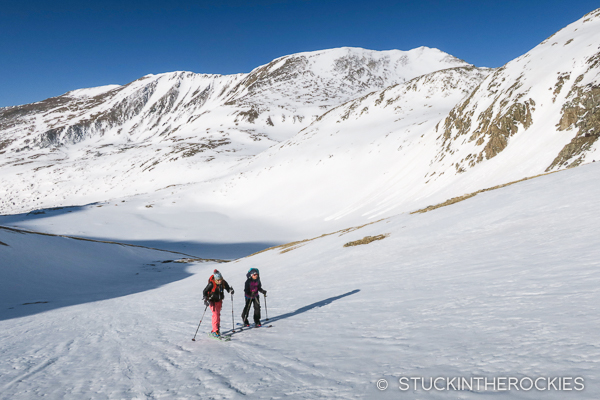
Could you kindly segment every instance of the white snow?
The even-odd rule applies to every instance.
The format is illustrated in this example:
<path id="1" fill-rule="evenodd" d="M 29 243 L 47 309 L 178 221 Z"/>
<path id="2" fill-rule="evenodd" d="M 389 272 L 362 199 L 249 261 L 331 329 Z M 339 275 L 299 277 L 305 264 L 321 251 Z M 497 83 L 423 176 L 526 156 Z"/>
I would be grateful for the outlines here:
<path id="1" fill-rule="evenodd" d="M 147 250 L 0 231 L 0 250 L 3 293 L 0 309 L 0 391 L 3 399 L 134 399 L 151 398 L 188 399 L 286 398 L 453 398 L 546 399 L 596 399 L 599 393 L 600 331 L 600 283 L 597 197 L 600 166 L 594 164 L 526 181 L 423 214 L 403 214 L 345 233 L 341 232 L 306 242 L 285 253 L 275 249 L 228 264 L 191 264 L 184 269 L 158 262 L 168 256 Z M 267 312 L 273 327 L 234 334 L 232 341 L 224 344 L 206 337 L 210 319 L 205 315 L 195 342 L 191 341 L 202 315 L 201 292 L 214 268 L 218 268 L 236 290 L 233 303 L 235 323 L 240 322 L 245 271 L 258 266 L 267 295 Z M 582 377 L 584 391 L 399 391 L 398 378 L 403 377 Z M 26 292 L 7 288 L 5 283 L 17 274 L 31 286 Z M 388 238 L 356 247 L 342 247 L 347 242 L 386 233 Z M 227 296 L 222 313 L 223 331 L 231 327 L 231 300 Z M 75 285 L 54 286 L 77 273 L 83 276 Z M 387 378 L 390 387 L 382 393 L 375 388 L 377 380 Z M 49 303 L 19 305 L 40 300 Z M 22 311 L 30 315 L 12 319 Z"/>
<path id="2" fill-rule="evenodd" d="M 114 89 L 121 87 L 120 85 L 104 85 L 99 87 L 80 89 L 74 90 L 66 93 L 65 95 L 71 97 L 94 97 L 107 92 Z"/>

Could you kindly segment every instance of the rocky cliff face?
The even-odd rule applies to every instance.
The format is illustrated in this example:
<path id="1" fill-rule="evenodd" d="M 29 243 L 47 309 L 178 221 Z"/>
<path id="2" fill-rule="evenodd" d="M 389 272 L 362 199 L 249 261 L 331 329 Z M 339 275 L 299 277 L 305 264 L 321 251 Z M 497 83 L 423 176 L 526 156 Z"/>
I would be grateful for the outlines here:
<path id="1" fill-rule="evenodd" d="M 571 167 L 579 165 L 583 162 L 597 140 L 600 134 L 600 51 L 587 57 L 584 62 L 587 69 L 576 78 L 567 95 L 561 110 L 561 118 L 557 125 L 558 131 L 577 131 L 575 135 L 569 144 L 564 147 L 547 170 L 565 167 Z M 560 93 L 564 80 L 570 79 L 570 74 L 566 73 L 558 79 L 556 92 Z M 600 10 L 590 14 L 584 22 L 592 22 L 594 17 L 600 20 Z M 597 49 L 600 50 L 600 44 Z"/>

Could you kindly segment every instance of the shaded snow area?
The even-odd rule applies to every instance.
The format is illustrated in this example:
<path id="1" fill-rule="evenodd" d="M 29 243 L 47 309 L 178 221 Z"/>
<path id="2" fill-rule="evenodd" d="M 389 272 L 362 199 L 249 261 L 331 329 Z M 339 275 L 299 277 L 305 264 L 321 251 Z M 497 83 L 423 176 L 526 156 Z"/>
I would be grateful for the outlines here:
<path id="1" fill-rule="evenodd" d="M 170 262 L 185 256 L 181 254 L 138 247 L 96 242 L 39 234 L 28 233 L 0 226 L 0 321 L 76 304 L 91 302 L 122 296 L 155 288 L 169 282 L 191 276 L 180 263 Z"/>
<path id="2" fill-rule="evenodd" d="M 600 395 L 600 344 L 600 240 L 597 233 L 600 166 L 590 164 L 483 193 L 459 203 L 421 214 L 401 214 L 364 226 L 273 249 L 231 263 L 163 263 L 176 255 L 152 250 L 0 230 L 0 399 L 311 399 L 597 399 Z M 210 313 L 205 314 L 196 341 L 191 341 L 204 311 L 201 292 L 215 267 L 236 290 L 233 302 L 235 323 L 240 323 L 245 275 L 250 267 L 259 267 L 266 298 L 270 327 L 234 333 L 229 343 L 209 339 Z M 427 389 L 430 378 L 441 378 L 435 386 L 445 389 L 452 378 L 497 380 L 501 385 L 459 390 L 414 389 L 412 382 L 424 382 Z M 222 313 L 222 331 L 231 329 L 232 297 L 226 296 Z M 369 236 L 379 238 L 370 243 L 343 247 Z M 520 384 L 508 391 L 505 378 L 516 378 Z M 375 383 L 386 378 L 388 388 L 380 392 Z M 401 390 L 402 378 L 411 378 L 409 390 Z M 541 389 L 531 389 L 528 379 L 535 380 Z"/>
<path id="3" fill-rule="evenodd" d="M 259 220 L 237 215 L 229 216 L 223 213 L 198 210 L 189 202 L 165 195 L 155 196 L 137 196 L 118 201 L 109 201 L 82 206 L 64 207 L 8 216 L 0 216 L 0 225 L 34 231 L 41 231 L 104 240 L 110 240 L 180 252 L 193 256 L 205 258 L 236 259 L 292 239 L 299 234 L 293 229 L 264 220 Z"/>

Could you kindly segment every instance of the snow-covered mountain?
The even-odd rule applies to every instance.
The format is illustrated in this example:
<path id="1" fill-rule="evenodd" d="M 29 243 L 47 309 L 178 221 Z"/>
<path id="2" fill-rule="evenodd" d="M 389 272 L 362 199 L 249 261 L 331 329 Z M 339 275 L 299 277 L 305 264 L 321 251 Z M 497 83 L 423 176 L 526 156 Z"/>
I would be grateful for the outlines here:
<path id="1" fill-rule="evenodd" d="M 596 143 L 600 129 L 600 10 L 596 10 L 557 33 L 523 56 L 493 71 L 462 67 L 434 72 L 351 101 L 326 113 L 294 137 L 250 159 L 238 174 L 220 186 L 225 198 L 238 199 L 240 205 L 267 216 L 277 212 L 279 218 L 334 220 L 354 215 L 353 222 L 358 224 L 361 218 L 375 218 L 422 207 L 485 188 L 600 159 L 600 150 Z M 304 204 L 319 204 L 299 215 L 292 210 L 304 208 Z"/>
<path id="2" fill-rule="evenodd" d="M 218 399 L 265 398 L 347 399 L 396 398 L 598 399 L 600 392 L 600 313 L 600 253 L 598 199 L 600 195 L 597 139 L 600 117 L 600 8 L 570 25 L 524 55 L 496 70 L 472 67 L 437 50 L 423 48 L 405 52 L 372 52 L 360 49 L 337 49 L 283 57 L 246 75 L 210 76 L 182 72 L 145 77 L 128 85 L 77 90 L 40 103 L 0 109 L 0 245 L 0 399 L 121 399 L 156 398 Z M 202 304 L 201 290 L 216 267 L 237 291 L 224 299 L 220 330 L 238 329 L 227 344 L 208 338 L 210 315 Z M 263 316 L 273 327 L 238 331 L 247 269 L 259 267 L 268 298 L 262 298 Z M 487 379 L 495 384 L 440 390 L 436 378 L 449 385 L 452 379 Z M 196 261 L 173 251 L 209 258 L 237 259 L 227 263 Z M 422 380 L 408 390 L 401 390 L 399 378 Z M 499 380 L 515 379 L 523 386 L 508 388 Z M 130 245 L 94 241 L 90 237 L 123 241 Z M 545 175 L 501 186 L 539 173 Z"/>
<path id="3" fill-rule="evenodd" d="M 396 50 L 380 52 L 354 48 L 344 48 L 297 54 L 280 58 L 249 73 L 228 76 L 195 74 L 188 71 L 146 76 L 127 85 L 77 90 L 38 103 L 0 109 L 0 146 L 2 175 L 11 177 L 5 180 L 0 198 L 0 213 L 63 205 L 67 202 L 83 203 L 158 189 L 172 184 L 198 181 L 223 174 L 227 166 L 243 157 L 252 156 L 292 136 L 331 108 L 372 91 L 382 89 L 432 71 L 468 64 L 440 51 L 424 47 L 405 52 Z"/>
<path id="4" fill-rule="evenodd" d="M 437 123 L 460 101 L 473 91 L 488 72 L 474 67 L 458 67 L 430 73 L 364 96 L 331 110 L 291 139 L 279 144 L 240 164 L 238 173 L 216 185 L 218 193 L 210 196 L 218 203 L 234 201 L 237 207 L 255 211 L 264 218 L 312 220 L 331 220 L 339 218 L 362 206 L 362 198 L 367 194 L 387 189 L 397 179 L 410 191 L 403 194 L 405 200 L 411 199 L 410 186 L 422 183 L 429 170 L 429 164 L 436 154 L 436 137 L 432 133 Z M 307 209 L 305 204 L 319 204 Z M 294 213 L 294 209 L 303 209 L 302 213 Z"/>
<path id="5" fill-rule="evenodd" d="M 464 172 L 485 160 L 489 160 L 505 153 L 512 154 L 512 164 L 520 169 L 552 171 L 559 168 L 576 166 L 599 157 L 595 143 L 600 133 L 600 34 L 600 10 L 596 10 L 550 37 L 526 54 L 498 69 L 488 76 L 470 96 L 454 108 L 437 131 L 443 134 L 442 149 L 438 159 L 449 153 L 454 153 L 449 160 L 457 171 Z"/>

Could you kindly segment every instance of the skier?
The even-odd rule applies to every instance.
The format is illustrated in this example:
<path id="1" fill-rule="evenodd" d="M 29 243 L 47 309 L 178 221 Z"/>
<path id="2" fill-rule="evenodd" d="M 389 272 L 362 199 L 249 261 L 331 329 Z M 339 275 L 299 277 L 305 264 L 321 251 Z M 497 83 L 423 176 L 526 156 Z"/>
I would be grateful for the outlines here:
<path id="1" fill-rule="evenodd" d="M 226 290 L 233 295 L 234 294 L 234 290 L 223 278 L 221 273 L 216 268 L 213 275 L 209 279 L 208 284 L 203 291 L 203 299 L 205 305 L 209 305 L 212 312 L 212 329 L 211 336 L 220 337 L 220 314 L 222 306 L 222 301 L 224 297 L 224 290 Z"/>
<path id="2" fill-rule="evenodd" d="M 260 318 L 261 320 L 260 305 L 259 292 L 264 294 L 266 296 L 267 291 L 262 289 L 262 287 L 259 275 L 259 270 L 255 268 L 251 268 L 248 272 L 244 290 L 246 303 L 242 313 L 242 317 L 244 326 L 249 326 L 248 315 L 249 315 L 251 304 L 254 308 L 254 315 L 253 315 L 255 326 L 260 327 L 261 325 Z"/>

